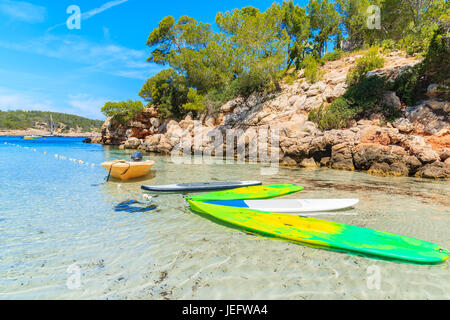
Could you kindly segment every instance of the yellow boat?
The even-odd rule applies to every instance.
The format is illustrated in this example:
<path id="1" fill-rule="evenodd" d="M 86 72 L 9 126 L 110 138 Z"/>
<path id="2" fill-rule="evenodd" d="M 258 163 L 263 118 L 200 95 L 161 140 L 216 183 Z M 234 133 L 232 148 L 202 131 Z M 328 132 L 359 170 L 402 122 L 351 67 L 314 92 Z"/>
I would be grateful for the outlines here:
<path id="1" fill-rule="evenodd" d="M 42 137 L 39 136 L 24 136 L 23 139 L 38 139 Z"/>
<path id="2" fill-rule="evenodd" d="M 148 174 L 151 168 L 155 163 L 155 162 L 151 160 L 143 161 L 129 161 L 121 159 L 121 160 L 108 161 L 103 163 L 102 162 L 102 166 L 109 172 L 111 176 L 120 179 L 124 181 L 135 178 L 142 177 Z"/>

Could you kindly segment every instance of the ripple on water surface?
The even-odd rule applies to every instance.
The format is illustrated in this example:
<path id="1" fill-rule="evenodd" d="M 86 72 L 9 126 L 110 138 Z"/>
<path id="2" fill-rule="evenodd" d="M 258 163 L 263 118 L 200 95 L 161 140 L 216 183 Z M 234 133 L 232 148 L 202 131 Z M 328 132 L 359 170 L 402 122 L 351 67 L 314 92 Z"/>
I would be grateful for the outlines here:
<path id="1" fill-rule="evenodd" d="M 0 299 L 90 299 L 395 299 L 450 299 L 450 283 L 448 262 L 440 265 L 424 266 L 396 263 L 332 252 L 250 235 L 219 225 L 195 215 L 187 209 L 182 195 L 166 194 L 155 197 L 158 210 L 135 214 L 114 211 L 114 204 L 131 199 L 142 200 L 141 184 L 160 184 L 214 180 L 260 180 L 266 183 L 295 183 L 305 186 L 305 191 L 288 198 L 353 198 L 357 197 L 361 200 L 355 209 L 345 210 L 355 215 L 323 215 L 318 218 L 406 235 L 437 243 L 449 249 L 450 205 L 448 197 L 450 183 L 441 181 L 429 181 L 411 178 L 380 178 L 358 173 L 320 169 L 297 169 L 281 168 L 275 176 L 260 176 L 260 165 L 231 164 L 226 165 L 174 164 L 169 157 L 151 155 L 157 162 L 150 175 L 142 181 L 126 183 L 114 180 L 103 184 L 106 174 L 100 163 L 107 160 L 130 157 L 130 152 L 82 143 L 80 138 L 55 138 L 26 141 L 16 138 L 0 138 L 0 166 L 9 174 L 0 176 L 1 191 L 0 228 Z M 71 281 L 79 269 L 81 284 L 74 288 Z M 379 275 L 379 282 L 373 281 L 374 274 Z"/>

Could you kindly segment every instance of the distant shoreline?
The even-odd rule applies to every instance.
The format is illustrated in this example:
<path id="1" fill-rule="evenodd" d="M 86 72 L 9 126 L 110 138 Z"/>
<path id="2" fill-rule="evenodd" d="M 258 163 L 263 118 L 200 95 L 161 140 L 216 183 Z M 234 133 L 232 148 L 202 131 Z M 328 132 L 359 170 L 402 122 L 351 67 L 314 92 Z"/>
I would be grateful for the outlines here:
<path id="1" fill-rule="evenodd" d="M 7 137 L 17 137 L 34 135 L 39 136 L 49 136 L 50 132 L 49 131 L 34 129 L 27 129 L 25 130 L 0 130 L 0 136 Z M 91 137 L 89 138 L 95 137 L 99 137 L 102 135 L 98 132 L 69 132 L 67 133 L 54 133 L 55 138 L 56 137 Z"/>

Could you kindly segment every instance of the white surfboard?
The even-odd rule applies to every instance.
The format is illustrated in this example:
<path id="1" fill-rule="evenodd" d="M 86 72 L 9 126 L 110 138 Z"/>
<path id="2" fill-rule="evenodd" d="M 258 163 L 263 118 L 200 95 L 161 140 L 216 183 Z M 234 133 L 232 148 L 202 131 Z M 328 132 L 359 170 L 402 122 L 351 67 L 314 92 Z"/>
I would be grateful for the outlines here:
<path id="1" fill-rule="evenodd" d="M 294 214 L 336 211 L 352 207 L 358 203 L 359 199 L 273 199 L 271 200 L 242 200 L 220 201 L 204 201 L 204 202 L 217 205 L 245 208 L 262 211 L 272 212 L 277 213 Z"/>

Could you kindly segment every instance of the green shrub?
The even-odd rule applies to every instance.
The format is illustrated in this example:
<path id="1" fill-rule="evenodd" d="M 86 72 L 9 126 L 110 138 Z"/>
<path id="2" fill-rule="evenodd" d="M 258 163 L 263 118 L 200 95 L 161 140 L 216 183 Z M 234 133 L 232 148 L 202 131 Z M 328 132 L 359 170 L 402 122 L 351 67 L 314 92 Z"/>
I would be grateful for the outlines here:
<path id="1" fill-rule="evenodd" d="M 445 81 L 448 77 L 450 73 L 450 65 L 449 34 L 445 34 L 445 28 L 435 30 L 431 38 L 422 66 L 422 72 L 424 73 L 428 80 L 438 83 Z"/>
<path id="2" fill-rule="evenodd" d="M 187 103 L 182 106 L 184 110 L 190 111 L 194 111 L 201 112 L 206 110 L 205 99 L 202 95 L 198 94 L 196 89 L 190 88 L 187 97 L 188 103 Z"/>
<path id="3" fill-rule="evenodd" d="M 355 111 L 355 114 L 360 117 L 369 116 L 374 113 L 379 112 L 380 100 L 383 94 L 386 90 L 386 83 L 385 79 L 377 76 L 370 77 L 365 77 L 355 84 L 351 85 L 343 96 L 349 103 Z"/>
<path id="4" fill-rule="evenodd" d="M 101 110 L 106 116 L 110 117 L 114 117 L 114 119 L 121 123 L 126 123 L 131 120 L 139 113 L 144 109 L 144 105 L 141 101 L 137 101 L 127 100 L 128 101 L 114 102 L 108 102 L 103 106 Z"/>
<path id="5" fill-rule="evenodd" d="M 205 102 L 206 104 L 208 109 L 212 111 L 216 110 L 222 106 L 223 104 L 232 99 L 238 95 L 238 88 L 236 88 L 236 83 L 233 81 L 227 86 L 221 89 L 213 89 L 208 92 L 205 97 L 206 101 Z"/>
<path id="6" fill-rule="evenodd" d="M 259 92 L 263 91 L 268 88 L 271 82 L 270 75 L 257 68 L 253 68 L 245 72 L 242 72 L 237 79 L 233 80 L 233 85 L 236 89 L 237 93 L 242 95 L 247 96 L 255 92 Z"/>
<path id="7" fill-rule="evenodd" d="M 382 41 L 381 46 L 383 52 L 388 52 L 397 49 L 397 45 L 395 41 L 391 39 L 386 39 Z"/>
<path id="8" fill-rule="evenodd" d="M 405 51 L 406 51 L 408 55 L 411 55 L 427 51 L 427 49 L 433 36 L 435 29 L 435 25 L 424 25 L 423 27 L 417 30 L 415 29 L 411 30 L 400 42 L 400 44 Z"/>
<path id="9" fill-rule="evenodd" d="M 349 85 L 353 85 L 357 83 L 362 80 L 362 78 L 366 76 L 367 72 L 380 68 L 384 67 L 384 58 L 379 56 L 377 47 L 371 47 L 365 55 L 355 61 L 356 66 L 350 70 L 347 76 L 347 82 Z"/>
<path id="10" fill-rule="evenodd" d="M 157 107 L 159 112 L 160 117 L 175 117 L 180 118 L 185 115 L 186 111 L 181 107 L 187 102 L 188 89 L 185 77 L 181 76 L 173 69 L 167 69 L 160 72 L 146 81 L 139 93 L 140 96 Z"/>
<path id="11" fill-rule="evenodd" d="M 286 74 L 284 78 L 284 82 L 289 85 L 295 84 L 294 83 L 298 76 L 298 72 L 299 71 L 295 70 L 291 72 Z"/>
<path id="12" fill-rule="evenodd" d="M 312 56 L 308 56 L 304 61 L 304 74 L 307 81 L 311 84 L 315 83 L 321 80 L 324 74 L 322 70 L 320 70 L 320 63 Z"/>
<path id="13" fill-rule="evenodd" d="M 351 120 L 357 120 L 368 117 L 373 114 L 378 113 L 384 115 L 388 121 L 392 121 L 401 115 L 401 110 L 382 104 L 383 93 L 387 90 L 385 79 L 374 76 L 372 77 L 364 78 L 359 82 L 349 87 L 345 94 L 341 97 L 335 100 L 327 107 L 321 106 L 319 109 L 311 111 L 309 115 L 309 120 L 315 122 L 321 130 L 341 129 L 348 126 Z"/>
<path id="14" fill-rule="evenodd" d="M 448 77 L 450 70 L 450 53 L 443 34 L 445 34 L 445 30 L 441 30 L 437 29 L 434 33 L 431 39 L 423 61 L 402 74 L 396 79 L 392 87 L 402 101 L 409 105 L 413 105 L 417 103 L 426 96 L 426 91 L 429 84 L 434 83 L 444 83 Z M 446 89 L 444 92 L 444 99 L 446 99 L 445 94 Z"/>
<path id="15" fill-rule="evenodd" d="M 327 61 L 334 61 L 338 60 L 344 56 L 345 54 L 345 52 L 344 51 L 340 49 L 336 49 L 334 52 L 330 52 L 325 54 L 322 58 L 322 60 L 326 62 Z"/>
<path id="16" fill-rule="evenodd" d="M 308 120 L 317 123 L 319 129 L 324 130 L 340 129 L 348 126 L 349 121 L 355 117 L 355 111 L 351 109 L 349 102 L 344 98 L 340 97 L 332 102 L 327 108 L 322 104 L 319 109 L 311 111 L 308 116 Z"/>
<path id="17" fill-rule="evenodd" d="M 395 80 L 393 87 L 393 89 L 402 101 L 403 101 L 408 105 L 414 105 L 418 101 L 420 96 L 424 94 L 423 89 L 419 89 L 419 82 L 420 76 L 419 71 L 420 69 L 417 65 L 409 70 L 404 72 L 399 76 Z"/>

